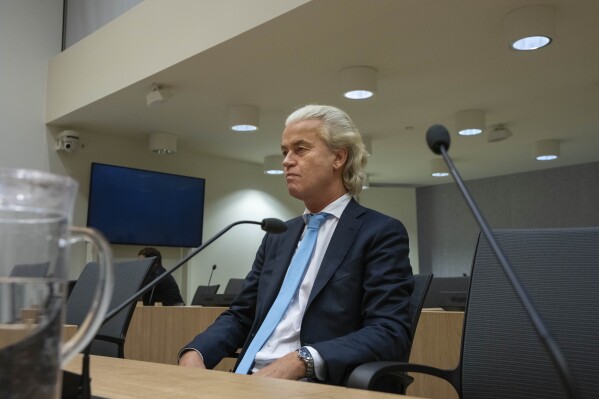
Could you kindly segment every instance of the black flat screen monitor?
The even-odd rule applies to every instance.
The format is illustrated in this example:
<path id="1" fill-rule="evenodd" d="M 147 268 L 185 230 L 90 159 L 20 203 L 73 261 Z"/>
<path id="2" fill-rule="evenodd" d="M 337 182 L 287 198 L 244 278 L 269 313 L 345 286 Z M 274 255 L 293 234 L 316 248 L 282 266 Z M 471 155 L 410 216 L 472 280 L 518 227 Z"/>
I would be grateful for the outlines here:
<path id="1" fill-rule="evenodd" d="M 88 216 L 87 225 L 95 228 L 102 232 L 110 243 L 147 246 L 196 247 L 201 246 L 204 208 L 205 179 L 98 163 L 93 163 L 91 169 Z"/>

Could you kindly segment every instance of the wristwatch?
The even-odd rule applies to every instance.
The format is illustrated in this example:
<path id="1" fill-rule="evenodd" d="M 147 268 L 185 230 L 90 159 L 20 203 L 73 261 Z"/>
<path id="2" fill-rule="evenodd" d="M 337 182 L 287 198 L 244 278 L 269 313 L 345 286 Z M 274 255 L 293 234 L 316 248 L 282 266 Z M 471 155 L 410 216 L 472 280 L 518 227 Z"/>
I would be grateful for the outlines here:
<path id="1" fill-rule="evenodd" d="M 309 378 L 316 379 L 316 377 L 313 358 L 309 350 L 305 347 L 301 347 L 301 348 L 297 350 L 298 353 L 298 357 L 305 363 L 306 367 L 306 372 L 305 377 Z"/>

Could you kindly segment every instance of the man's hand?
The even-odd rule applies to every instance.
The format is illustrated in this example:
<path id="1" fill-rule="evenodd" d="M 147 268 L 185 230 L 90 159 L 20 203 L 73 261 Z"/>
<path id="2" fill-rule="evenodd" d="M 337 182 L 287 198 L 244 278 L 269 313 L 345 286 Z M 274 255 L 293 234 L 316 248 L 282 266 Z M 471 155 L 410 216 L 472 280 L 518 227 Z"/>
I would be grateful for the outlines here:
<path id="1" fill-rule="evenodd" d="M 305 377 L 306 369 L 306 365 L 298 356 L 296 351 L 294 351 L 276 360 L 269 365 L 265 367 L 253 374 L 254 376 L 286 379 L 293 380 L 298 380 Z"/>
<path id="2" fill-rule="evenodd" d="M 180 366 L 206 369 L 202 358 L 200 354 L 194 350 L 188 350 L 180 357 L 179 362 Z"/>

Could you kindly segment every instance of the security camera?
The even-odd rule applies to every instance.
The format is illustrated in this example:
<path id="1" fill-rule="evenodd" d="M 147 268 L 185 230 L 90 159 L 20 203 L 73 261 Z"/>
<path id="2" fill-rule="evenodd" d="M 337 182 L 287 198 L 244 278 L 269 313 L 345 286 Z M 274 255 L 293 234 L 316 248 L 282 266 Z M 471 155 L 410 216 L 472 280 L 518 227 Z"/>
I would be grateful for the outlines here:
<path id="1" fill-rule="evenodd" d="M 75 152 L 79 147 L 79 133 L 75 131 L 71 130 L 66 130 L 59 133 L 56 145 L 56 151 Z"/>

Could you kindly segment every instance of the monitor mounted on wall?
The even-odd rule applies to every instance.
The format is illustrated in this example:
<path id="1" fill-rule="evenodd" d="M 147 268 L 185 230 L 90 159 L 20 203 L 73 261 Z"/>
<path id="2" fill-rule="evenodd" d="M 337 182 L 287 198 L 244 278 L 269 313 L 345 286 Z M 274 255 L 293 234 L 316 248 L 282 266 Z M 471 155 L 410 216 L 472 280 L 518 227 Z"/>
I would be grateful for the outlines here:
<path id="1" fill-rule="evenodd" d="M 99 163 L 92 163 L 90 184 L 88 216 L 87 225 L 97 229 L 103 233 L 110 243 L 147 246 L 196 247 L 201 246 L 204 204 L 205 179 Z"/>

